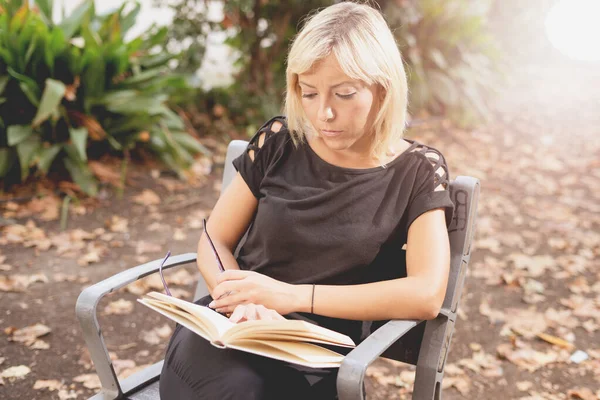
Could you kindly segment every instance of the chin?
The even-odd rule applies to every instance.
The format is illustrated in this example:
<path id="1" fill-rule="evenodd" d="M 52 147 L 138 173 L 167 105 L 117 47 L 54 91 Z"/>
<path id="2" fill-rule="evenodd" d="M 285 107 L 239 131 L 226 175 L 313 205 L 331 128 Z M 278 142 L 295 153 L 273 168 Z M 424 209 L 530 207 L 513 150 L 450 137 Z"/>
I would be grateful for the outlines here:
<path id="1" fill-rule="evenodd" d="M 323 141 L 326 146 L 332 150 L 344 150 L 350 147 L 351 143 L 348 143 L 348 141 L 343 139 L 337 138 L 332 138 L 324 137 L 322 136 Z"/>

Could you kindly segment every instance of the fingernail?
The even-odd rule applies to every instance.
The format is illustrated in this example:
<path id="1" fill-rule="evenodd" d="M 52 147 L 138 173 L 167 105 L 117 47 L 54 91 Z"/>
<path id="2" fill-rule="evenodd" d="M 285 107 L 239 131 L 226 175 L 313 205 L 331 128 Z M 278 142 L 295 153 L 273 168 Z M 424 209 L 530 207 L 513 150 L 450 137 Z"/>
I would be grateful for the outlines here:
<path id="1" fill-rule="evenodd" d="M 210 302 L 208 306 L 211 308 L 214 308 L 215 304 L 215 303 L 213 300 L 211 303 Z"/>

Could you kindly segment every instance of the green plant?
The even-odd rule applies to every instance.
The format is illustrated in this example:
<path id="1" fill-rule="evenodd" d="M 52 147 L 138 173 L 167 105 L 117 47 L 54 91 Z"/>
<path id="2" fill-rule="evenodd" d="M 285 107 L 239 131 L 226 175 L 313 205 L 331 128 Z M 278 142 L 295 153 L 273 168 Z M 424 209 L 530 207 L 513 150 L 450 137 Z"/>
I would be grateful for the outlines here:
<path id="1" fill-rule="evenodd" d="M 199 94 L 191 98 L 206 98 L 208 103 L 218 101 L 227 108 L 227 117 L 244 130 L 251 132 L 263 123 L 265 119 L 280 113 L 285 85 L 285 60 L 290 40 L 297 33 L 296 29 L 300 19 L 314 9 L 332 4 L 333 0 L 246 0 L 212 1 L 221 5 L 223 10 L 222 20 L 217 23 L 209 23 L 204 15 L 199 3 L 207 3 L 203 0 L 170 0 L 169 5 L 174 11 L 181 29 L 171 31 L 170 38 L 176 42 L 183 43 L 186 39 L 203 44 L 207 41 L 205 37 L 209 32 L 224 31 L 228 34 L 225 44 L 236 50 L 235 58 L 231 61 L 238 71 L 234 78 L 234 83 L 226 89 Z M 201 59 L 196 63 L 186 64 L 189 71 L 194 71 L 201 66 Z M 198 20 L 204 25 L 189 24 Z M 195 99 L 190 105 L 192 109 L 197 103 Z M 190 9 L 196 10 L 196 14 L 189 14 Z M 180 106 L 187 108 L 183 101 Z"/>
<path id="2" fill-rule="evenodd" d="M 418 115 L 425 111 L 430 114 L 447 116 L 463 126 L 472 125 L 490 116 L 489 96 L 494 94 L 503 77 L 503 72 L 508 68 L 501 58 L 502 54 L 487 22 L 488 9 L 492 0 L 477 2 L 465 0 L 372 0 L 371 4 L 381 9 L 394 33 L 404 58 L 409 82 L 409 113 Z M 219 29 L 229 31 L 227 44 L 238 51 L 239 57 L 233 61 L 239 70 L 232 85 L 226 89 L 228 97 L 223 100 L 229 115 L 237 125 L 252 131 L 267 118 L 280 112 L 285 86 L 285 59 L 289 42 L 301 24 L 301 19 L 314 9 L 338 2 L 338 0 L 289 1 L 275 0 L 232 0 L 215 2 L 223 5 L 224 14 Z M 181 10 L 202 0 L 174 0 L 169 3 L 176 10 Z M 179 41 L 192 34 L 182 29 L 178 34 Z M 181 17 L 185 20 L 185 13 L 178 13 Z"/>
<path id="3" fill-rule="evenodd" d="M 406 1 L 380 1 L 389 24 L 392 28 L 406 63 L 410 94 L 409 110 L 413 116 L 424 110 L 435 115 L 446 115 L 461 125 L 468 126 L 491 118 L 488 97 L 496 93 L 507 68 L 501 58 L 501 54 L 497 40 L 490 34 L 487 18 L 492 1 L 488 0 L 475 2 L 467 0 L 411 0 Z"/>
<path id="4" fill-rule="evenodd" d="M 132 2 L 132 10 L 125 12 L 129 3 L 106 15 L 97 15 L 93 0 L 86 0 L 57 25 L 52 20 L 53 0 L 35 0 L 31 7 L 29 1 L 0 0 L 0 137 L 0 179 L 7 181 L 25 180 L 32 172 L 45 174 L 52 169 L 64 167 L 82 190 L 91 195 L 97 192 L 97 181 L 87 164 L 88 157 L 96 157 L 109 151 L 125 153 L 141 148 L 147 148 L 180 174 L 193 160 L 193 154 L 208 151 L 189 134 L 181 118 L 165 105 L 171 94 L 188 86 L 185 78 L 170 71 L 167 63 L 179 55 L 166 52 L 156 52 L 156 48 L 163 45 L 168 29 L 154 27 L 142 35 L 125 43 L 124 36 L 134 24 L 140 9 L 139 2 Z"/>

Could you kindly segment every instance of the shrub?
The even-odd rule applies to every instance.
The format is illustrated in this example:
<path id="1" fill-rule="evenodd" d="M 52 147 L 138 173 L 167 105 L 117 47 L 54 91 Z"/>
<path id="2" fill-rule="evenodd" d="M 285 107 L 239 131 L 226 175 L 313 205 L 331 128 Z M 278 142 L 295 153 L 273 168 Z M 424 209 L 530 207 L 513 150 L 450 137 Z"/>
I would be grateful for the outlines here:
<path id="1" fill-rule="evenodd" d="M 193 155 L 207 150 L 188 133 L 182 119 L 165 105 L 171 94 L 186 87 L 186 78 L 171 72 L 167 63 L 179 55 L 166 52 L 156 53 L 155 49 L 161 47 L 167 35 L 167 29 L 154 27 L 147 32 L 127 42 L 124 36 L 134 24 L 140 9 L 139 2 L 132 2 L 132 9 L 126 13 L 129 3 L 106 15 L 97 15 L 93 0 L 86 0 L 58 24 L 52 22 L 52 0 L 36 0 L 31 7 L 29 1 L 0 0 L 0 122 L 0 178 L 7 182 L 23 181 L 31 174 L 46 174 L 51 169 L 64 167 L 82 190 L 91 195 L 97 192 L 97 181 L 87 164 L 88 156 L 98 156 L 107 152 L 127 153 L 137 149 L 148 149 L 179 174 L 193 161 Z"/>

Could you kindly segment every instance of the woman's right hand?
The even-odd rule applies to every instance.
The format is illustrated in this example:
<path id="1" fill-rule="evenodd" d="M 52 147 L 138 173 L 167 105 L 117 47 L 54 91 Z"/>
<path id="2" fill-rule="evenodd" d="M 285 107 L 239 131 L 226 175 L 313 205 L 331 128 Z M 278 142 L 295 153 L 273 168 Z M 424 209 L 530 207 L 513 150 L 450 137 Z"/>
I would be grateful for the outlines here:
<path id="1" fill-rule="evenodd" d="M 253 320 L 285 320 L 285 318 L 276 311 L 265 307 L 264 306 L 251 303 L 241 304 L 237 305 L 230 317 L 229 316 L 230 321 L 236 323 Z"/>

